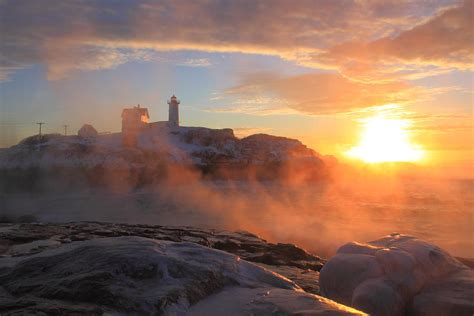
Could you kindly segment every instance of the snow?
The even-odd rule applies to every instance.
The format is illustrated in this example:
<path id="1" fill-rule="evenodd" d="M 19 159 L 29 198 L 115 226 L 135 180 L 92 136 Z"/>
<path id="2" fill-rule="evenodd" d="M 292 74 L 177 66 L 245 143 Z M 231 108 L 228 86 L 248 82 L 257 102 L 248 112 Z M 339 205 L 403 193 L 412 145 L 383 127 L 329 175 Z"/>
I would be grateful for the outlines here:
<path id="1" fill-rule="evenodd" d="M 62 136 L 58 134 L 44 135 L 40 145 L 36 136 L 29 137 L 18 144 L 0 152 L 0 168 L 9 168 L 39 166 L 43 167 L 60 166 L 76 166 L 85 167 L 104 166 L 122 168 L 139 165 L 145 152 L 152 152 L 172 163 L 191 164 L 201 165 L 212 162 L 216 157 L 224 157 L 229 161 L 245 163 L 258 163 L 274 161 L 283 161 L 297 157 L 305 161 L 320 162 L 319 155 L 296 140 L 267 135 L 253 135 L 241 140 L 235 137 L 231 129 L 212 129 L 200 127 L 180 127 L 178 131 L 172 132 L 168 129 L 156 125 L 144 130 L 139 136 L 137 148 L 122 148 L 122 133 L 117 133 L 98 135 L 94 137 Z"/>
<path id="2" fill-rule="evenodd" d="M 344 304 L 349 305 L 375 315 L 404 315 L 409 308 L 415 310 L 414 314 L 427 315 L 434 315 L 426 312 L 426 307 L 439 301 L 443 303 L 436 315 L 448 315 L 450 310 L 460 311 L 462 315 L 471 315 L 474 310 L 474 305 L 467 299 L 467 295 L 474 294 L 474 278 L 471 270 L 452 257 L 448 253 L 436 246 L 411 236 L 397 234 L 393 234 L 366 244 L 352 242 L 342 246 L 337 252 L 324 266 L 320 272 L 320 285 L 322 295 Z M 446 296 L 446 290 L 438 295 L 430 295 L 432 301 L 417 299 L 433 291 L 432 285 L 437 284 L 449 287 L 450 282 L 457 290 L 450 293 L 462 292 L 462 298 Z M 461 287 L 458 282 L 453 282 L 451 278 L 459 278 L 461 274 L 464 283 Z M 418 308 L 413 308 L 412 303 Z"/>
<path id="3" fill-rule="evenodd" d="M 28 314 L 50 313 L 54 311 L 63 314 L 74 313 L 121 314 L 125 313 L 180 315 L 188 312 L 194 315 L 224 314 L 239 315 L 246 311 L 255 314 L 269 314 L 274 312 L 289 313 L 298 312 L 304 314 L 345 315 L 361 313 L 324 298 L 304 292 L 293 282 L 277 274 L 225 252 L 186 242 L 159 241 L 140 237 L 114 237 L 69 243 L 57 248 L 26 256 L 0 258 L 0 313 L 7 311 Z"/>

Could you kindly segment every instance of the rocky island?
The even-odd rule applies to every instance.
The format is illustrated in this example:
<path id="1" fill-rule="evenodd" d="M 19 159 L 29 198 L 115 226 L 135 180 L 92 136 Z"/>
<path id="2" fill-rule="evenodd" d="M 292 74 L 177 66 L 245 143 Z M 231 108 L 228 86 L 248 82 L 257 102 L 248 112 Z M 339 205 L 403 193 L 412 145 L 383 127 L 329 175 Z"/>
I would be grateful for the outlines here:
<path id="1" fill-rule="evenodd" d="M 77 186 L 111 186 L 115 183 L 126 184 L 132 189 L 155 184 L 165 180 L 180 180 L 182 173 L 193 173 L 202 178 L 215 179 L 275 180 L 297 175 L 306 180 L 328 178 L 330 169 L 336 162 L 333 157 L 320 155 L 297 140 L 262 134 L 253 135 L 240 139 L 236 137 L 231 129 L 212 129 L 200 127 L 180 127 L 178 131 L 171 132 L 167 129 L 150 130 L 141 134 L 136 147 L 123 146 L 121 133 L 90 136 L 62 136 L 57 134 L 29 137 L 17 144 L 0 152 L 0 185 L 2 192 L 32 190 L 37 190 L 45 182 L 59 182 L 61 187 L 73 188 Z"/>

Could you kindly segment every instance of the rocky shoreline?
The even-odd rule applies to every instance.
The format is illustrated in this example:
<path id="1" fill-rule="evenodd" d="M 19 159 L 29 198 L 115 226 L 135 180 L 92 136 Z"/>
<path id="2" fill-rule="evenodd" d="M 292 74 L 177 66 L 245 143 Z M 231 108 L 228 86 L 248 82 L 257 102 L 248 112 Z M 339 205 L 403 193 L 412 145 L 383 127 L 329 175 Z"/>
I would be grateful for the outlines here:
<path id="1" fill-rule="evenodd" d="M 436 246 L 410 236 L 393 234 L 367 244 L 351 243 L 342 246 L 336 255 L 327 261 L 292 244 L 270 243 L 254 234 L 243 231 L 232 232 L 203 228 L 93 222 L 72 222 L 68 223 L 42 223 L 0 224 L 0 315 L 35 314 L 57 315 L 72 314 L 99 315 L 129 313 L 175 315 L 187 314 L 194 315 L 225 313 L 232 315 L 289 315 L 352 315 L 364 313 L 348 306 L 354 307 L 374 315 L 472 315 L 474 305 L 470 300 L 474 292 L 474 274 L 471 268 Z"/>
<path id="2" fill-rule="evenodd" d="M 218 230 L 187 227 L 174 227 L 86 222 L 50 224 L 34 223 L 0 225 L 0 315 L 44 314 L 49 315 L 79 314 L 83 315 L 124 314 L 202 315 L 222 311 L 233 315 L 304 314 L 308 312 L 335 315 L 354 315 L 363 313 L 319 296 L 319 272 L 325 261 L 292 244 L 272 244 L 248 232 L 229 232 Z"/>
<path id="3" fill-rule="evenodd" d="M 0 256 L 22 256 L 29 255 L 76 241 L 84 241 L 98 238 L 113 237 L 134 236 L 177 242 L 191 242 L 211 248 L 228 252 L 236 255 L 245 260 L 258 263 L 273 271 L 289 278 L 308 292 L 319 295 L 319 271 L 325 262 L 322 258 L 315 256 L 292 244 L 270 243 L 255 235 L 245 231 L 231 232 L 221 230 L 189 227 L 177 227 L 137 224 L 125 224 L 94 222 L 75 222 L 73 223 L 41 223 L 3 224 L 0 228 Z"/>

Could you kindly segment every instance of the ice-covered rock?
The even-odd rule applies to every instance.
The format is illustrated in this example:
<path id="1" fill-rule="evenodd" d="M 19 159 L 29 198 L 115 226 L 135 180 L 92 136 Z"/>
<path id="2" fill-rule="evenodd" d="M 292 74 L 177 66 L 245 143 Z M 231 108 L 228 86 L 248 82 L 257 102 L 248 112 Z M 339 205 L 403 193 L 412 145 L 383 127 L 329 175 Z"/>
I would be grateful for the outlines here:
<path id="1" fill-rule="evenodd" d="M 474 315 L 474 304 L 473 300 L 474 296 L 474 274 L 472 270 L 464 270 L 446 277 L 434 280 L 429 283 L 419 294 L 415 296 L 412 303 L 409 307 L 409 315 L 431 316 L 454 315 Z"/>
<path id="2" fill-rule="evenodd" d="M 448 253 L 436 246 L 411 236 L 393 234 L 366 244 L 354 243 L 349 243 L 341 247 L 334 256 L 325 264 L 320 273 L 320 281 L 321 293 L 327 297 L 375 315 L 404 315 L 408 312 L 412 315 L 472 315 L 474 311 L 474 305 L 469 297 L 474 297 L 474 275 L 470 269 L 452 257 Z"/>
<path id="3" fill-rule="evenodd" d="M 293 291 L 277 288 L 255 288 L 251 289 L 238 287 L 230 287 L 201 301 L 190 308 L 186 315 L 226 315 L 230 316 L 253 315 L 319 315 L 323 316 L 342 315 L 359 315 L 360 312 L 327 299 L 301 291 Z"/>
<path id="4" fill-rule="evenodd" d="M 306 293 L 290 280 L 229 253 L 204 247 L 193 243 L 162 241 L 139 237 L 113 237 L 76 242 L 28 256 L 0 258 L 0 311 L 1 315 L 14 314 L 152 314 L 181 315 L 187 312 L 197 315 L 271 314 L 277 312 L 284 314 L 293 313 L 319 315 L 352 315 L 360 312 L 320 297 Z"/>
<path id="5" fill-rule="evenodd" d="M 384 274 L 381 268 L 374 257 L 363 254 L 355 254 L 345 255 L 335 255 L 323 268 L 325 273 L 320 273 L 320 286 L 324 283 L 323 293 L 330 298 L 347 305 L 350 305 L 352 301 L 353 293 L 359 284 L 360 285 L 364 280 L 380 277 Z"/>
<path id="6" fill-rule="evenodd" d="M 274 244 L 246 231 L 231 232 L 222 230 L 187 227 L 92 222 L 70 222 L 68 223 L 29 223 L 0 226 L 0 256 L 16 256 L 27 255 L 40 252 L 66 244 L 72 241 L 81 241 L 107 237 L 135 236 L 161 240 L 180 242 L 184 241 L 196 243 L 204 246 L 232 253 L 247 261 L 256 262 L 273 271 L 285 276 L 293 281 L 306 291 L 315 294 L 319 294 L 319 272 L 325 261 L 319 257 L 315 256 L 292 244 Z"/>

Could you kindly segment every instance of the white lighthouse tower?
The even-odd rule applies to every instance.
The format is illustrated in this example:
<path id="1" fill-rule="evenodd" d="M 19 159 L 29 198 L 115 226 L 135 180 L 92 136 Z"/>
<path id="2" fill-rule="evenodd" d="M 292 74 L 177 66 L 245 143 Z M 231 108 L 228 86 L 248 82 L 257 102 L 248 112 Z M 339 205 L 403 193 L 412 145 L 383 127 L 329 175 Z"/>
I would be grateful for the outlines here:
<path id="1" fill-rule="evenodd" d="M 169 108 L 169 116 L 168 125 L 171 130 L 178 130 L 179 126 L 179 106 L 180 102 L 175 95 L 173 95 L 168 102 Z"/>

